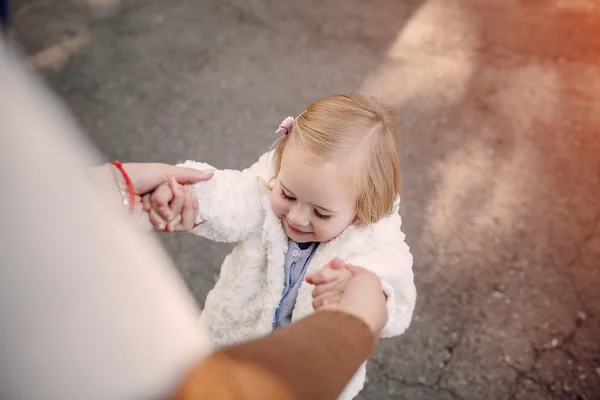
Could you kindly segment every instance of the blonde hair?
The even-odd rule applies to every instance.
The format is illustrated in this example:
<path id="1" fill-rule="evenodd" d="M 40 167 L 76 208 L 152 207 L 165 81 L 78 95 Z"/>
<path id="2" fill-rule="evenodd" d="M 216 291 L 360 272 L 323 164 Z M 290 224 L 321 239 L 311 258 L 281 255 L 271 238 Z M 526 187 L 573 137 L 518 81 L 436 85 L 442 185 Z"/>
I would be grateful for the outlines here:
<path id="1" fill-rule="evenodd" d="M 290 132 L 274 145 L 274 177 L 278 176 L 284 151 L 287 146 L 291 146 L 311 159 L 321 162 L 338 162 L 341 173 L 356 195 L 356 213 L 361 222 L 368 224 L 376 222 L 393 210 L 395 200 L 400 193 L 399 161 L 398 157 L 399 137 L 396 120 L 394 113 L 380 103 L 375 98 L 359 94 L 334 95 L 318 101 L 311 105 L 294 122 Z"/>

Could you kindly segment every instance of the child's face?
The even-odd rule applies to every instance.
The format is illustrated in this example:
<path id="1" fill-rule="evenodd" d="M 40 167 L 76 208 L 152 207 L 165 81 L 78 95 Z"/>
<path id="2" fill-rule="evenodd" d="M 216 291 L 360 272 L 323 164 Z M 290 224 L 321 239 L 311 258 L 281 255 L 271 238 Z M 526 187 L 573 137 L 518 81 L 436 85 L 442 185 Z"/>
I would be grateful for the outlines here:
<path id="1" fill-rule="evenodd" d="M 294 149 L 289 146 L 283 152 L 280 172 L 276 178 L 270 200 L 273 211 L 277 214 L 288 237 L 297 242 L 326 242 L 333 239 L 341 233 L 353 222 L 356 216 L 355 207 L 355 198 L 340 178 L 334 165 L 330 164 L 311 165 L 306 163 L 305 159 Z"/>

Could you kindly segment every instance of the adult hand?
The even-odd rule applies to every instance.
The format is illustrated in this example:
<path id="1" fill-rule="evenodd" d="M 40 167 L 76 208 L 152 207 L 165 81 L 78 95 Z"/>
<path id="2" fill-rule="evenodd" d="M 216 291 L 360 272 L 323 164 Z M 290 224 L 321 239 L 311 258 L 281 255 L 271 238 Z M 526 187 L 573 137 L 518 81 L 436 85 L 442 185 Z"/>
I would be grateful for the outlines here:
<path id="1" fill-rule="evenodd" d="M 152 191 L 160 185 L 169 181 L 170 178 L 174 178 L 177 183 L 184 184 L 192 184 L 211 179 L 214 173 L 213 171 L 199 171 L 194 169 L 174 166 L 160 163 L 127 163 L 122 165 L 133 183 L 136 193 L 141 196 Z"/>
<path id="2" fill-rule="evenodd" d="M 177 183 L 184 184 L 192 184 L 211 179 L 215 171 L 204 171 L 158 163 L 125 163 L 123 167 L 133 184 L 136 195 L 136 200 L 133 213 L 138 216 L 142 223 L 150 228 L 151 224 L 149 218 L 150 208 L 148 198 L 150 193 L 162 184 L 169 182 L 173 185 Z M 179 230 L 189 230 L 193 228 L 198 209 L 198 202 L 191 191 L 175 191 L 171 200 L 171 211 L 176 215 L 180 215 L 179 220 L 170 225 L 170 227 L 177 226 Z M 119 180 L 121 173 L 115 169 L 115 173 Z M 142 203 L 142 197 L 147 200 Z"/>
<path id="3" fill-rule="evenodd" d="M 350 265 L 336 258 L 320 271 L 306 277 L 307 282 L 311 283 L 318 286 L 312 294 L 318 296 L 321 291 L 317 290 L 320 285 L 325 285 L 330 284 L 337 275 L 330 270 L 337 270 L 344 269 L 352 273 L 352 277 L 347 280 L 336 301 L 320 305 L 319 311 L 325 310 L 340 311 L 357 317 L 366 323 L 376 337 L 379 337 L 383 328 L 387 322 L 388 317 L 386 306 L 386 300 L 379 277 L 373 273 L 363 268 Z"/>

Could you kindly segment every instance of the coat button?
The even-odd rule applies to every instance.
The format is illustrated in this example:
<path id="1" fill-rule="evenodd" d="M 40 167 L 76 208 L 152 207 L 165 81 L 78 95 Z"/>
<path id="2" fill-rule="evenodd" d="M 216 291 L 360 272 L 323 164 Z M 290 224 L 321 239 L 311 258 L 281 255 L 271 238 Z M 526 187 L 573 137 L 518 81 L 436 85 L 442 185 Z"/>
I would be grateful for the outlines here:
<path id="1" fill-rule="evenodd" d="M 299 249 L 295 248 L 293 248 L 292 251 L 292 255 L 295 259 L 296 258 L 300 255 L 300 253 Z"/>

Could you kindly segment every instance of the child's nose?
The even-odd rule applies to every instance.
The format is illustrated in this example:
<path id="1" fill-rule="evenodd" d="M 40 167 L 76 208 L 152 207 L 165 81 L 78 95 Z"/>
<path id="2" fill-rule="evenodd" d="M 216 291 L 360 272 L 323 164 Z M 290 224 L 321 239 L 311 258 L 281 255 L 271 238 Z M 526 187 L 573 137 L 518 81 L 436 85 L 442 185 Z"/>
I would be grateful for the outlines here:
<path id="1" fill-rule="evenodd" d="M 306 211 L 305 207 L 298 205 L 294 205 L 296 206 L 292 207 L 288 215 L 288 217 L 291 223 L 299 227 L 308 225 L 308 220 Z"/>

